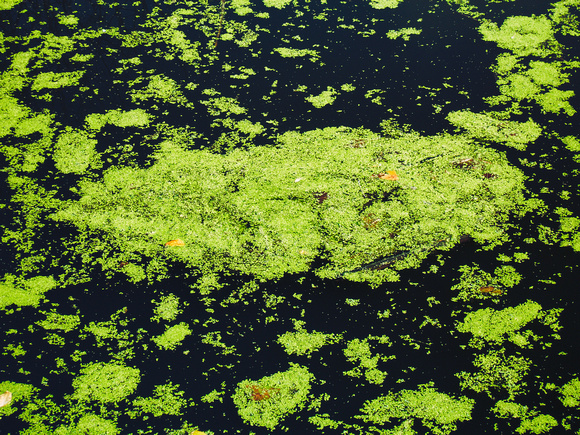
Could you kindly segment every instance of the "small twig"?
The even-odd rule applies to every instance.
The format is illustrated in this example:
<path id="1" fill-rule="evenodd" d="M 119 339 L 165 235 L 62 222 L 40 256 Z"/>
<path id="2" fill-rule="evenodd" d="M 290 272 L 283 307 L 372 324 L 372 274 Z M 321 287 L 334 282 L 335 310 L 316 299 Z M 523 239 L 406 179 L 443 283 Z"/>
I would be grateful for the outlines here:
<path id="1" fill-rule="evenodd" d="M 221 4 L 220 17 L 218 31 L 215 40 L 214 48 L 216 48 L 221 34 L 223 24 L 223 20 L 225 13 L 225 0 L 221 0 Z"/>

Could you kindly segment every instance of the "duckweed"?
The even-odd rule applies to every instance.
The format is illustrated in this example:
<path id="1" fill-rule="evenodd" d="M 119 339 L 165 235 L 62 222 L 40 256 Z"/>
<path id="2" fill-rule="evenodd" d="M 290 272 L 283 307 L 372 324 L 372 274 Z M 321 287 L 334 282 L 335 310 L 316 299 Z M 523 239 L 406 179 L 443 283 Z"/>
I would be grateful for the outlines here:
<path id="1" fill-rule="evenodd" d="M 468 432 L 480 424 L 487 432 L 534 433 L 578 430 L 578 375 L 566 362 L 574 307 L 565 284 L 574 271 L 580 249 L 576 168 L 580 147 L 573 129 L 577 115 L 574 85 L 578 63 L 567 44 L 579 35 L 575 1 L 559 0 L 527 17 L 519 2 L 448 0 L 445 8 L 436 2 L 416 8 L 399 0 L 303 3 L 284 0 L 213 2 L 167 1 L 99 4 L 97 8 L 31 8 L 17 0 L 0 0 L 4 65 L 0 78 L 0 150 L 4 159 L 0 299 L 4 322 L 4 378 L 0 390 L 12 393 L 12 403 L 0 408 L 4 430 L 25 434 L 220 433 L 245 432 L 250 425 L 269 432 L 434 433 Z M 437 379 L 443 353 L 448 377 Z M 417 386 L 420 377 L 437 381 Z"/>
<path id="2" fill-rule="evenodd" d="M 283 419 L 289 415 L 298 411 L 305 406 L 313 377 L 306 367 L 298 365 L 293 365 L 287 370 L 264 377 L 256 381 L 250 380 L 245 380 L 239 383 L 232 398 L 240 416 L 247 424 L 264 427 L 272 431 Z"/>
<path id="3" fill-rule="evenodd" d="M 141 378 L 139 369 L 134 368 L 115 363 L 101 363 L 91 363 L 82 368 L 78 377 L 73 380 L 74 393 L 72 397 L 78 400 L 85 401 L 95 401 L 101 403 L 115 403 L 124 400 L 135 391 Z"/>

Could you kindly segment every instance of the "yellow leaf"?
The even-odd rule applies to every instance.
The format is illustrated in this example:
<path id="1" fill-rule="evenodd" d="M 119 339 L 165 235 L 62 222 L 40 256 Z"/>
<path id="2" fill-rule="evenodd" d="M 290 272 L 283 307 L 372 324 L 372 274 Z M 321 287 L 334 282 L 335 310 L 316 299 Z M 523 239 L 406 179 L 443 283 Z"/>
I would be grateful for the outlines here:
<path id="1" fill-rule="evenodd" d="M 164 247 L 179 246 L 185 246 L 185 242 L 180 239 L 173 239 L 175 240 L 171 240 L 165 243 Z"/>
<path id="2" fill-rule="evenodd" d="M 387 173 L 382 173 L 378 175 L 379 178 L 385 180 L 390 180 L 395 181 L 399 179 L 398 175 L 397 175 L 396 171 L 387 171 Z"/>

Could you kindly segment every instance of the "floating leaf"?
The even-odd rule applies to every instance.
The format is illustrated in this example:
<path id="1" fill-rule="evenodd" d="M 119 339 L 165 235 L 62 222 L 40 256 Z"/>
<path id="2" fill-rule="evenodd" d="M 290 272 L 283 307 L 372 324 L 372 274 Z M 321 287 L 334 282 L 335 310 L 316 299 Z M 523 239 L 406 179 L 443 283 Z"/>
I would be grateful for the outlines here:
<path id="1" fill-rule="evenodd" d="M 390 180 L 395 181 L 399 179 L 398 175 L 397 175 L 396 171 L 387 171 L 387 173 L 380 173 L 378 174 L 378 178 L 385 180 Z"/>
<path id="2" fill-rule="evenodd" d="M 165 243 L 164 247 L 179 246 L 185 246 L 185 242 L 180 239 L 173 239 L 175 240 L 171 240 Z"/>
<path id="3" fill-rule="evenodd" d="M 490 286 L 484 286 L 486 287 L 482 287 L 478 290 L 482 293 L 485 293 L 491 295 L 498 296 L 496 295 L 500 295 L 504 292 L 501 289 Z"/>
<path id="4" fill-rule="evenodd" d="M 12 393 L 9 391 L 7 391 L 0 395 L 0 407 L 3 407 L 10 404 L 12 400 Z"/>

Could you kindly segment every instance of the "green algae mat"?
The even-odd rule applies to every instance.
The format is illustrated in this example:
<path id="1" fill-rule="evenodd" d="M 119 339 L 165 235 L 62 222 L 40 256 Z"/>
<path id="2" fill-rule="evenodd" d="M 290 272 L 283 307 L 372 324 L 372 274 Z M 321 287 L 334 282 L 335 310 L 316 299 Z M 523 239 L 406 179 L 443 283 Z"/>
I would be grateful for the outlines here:
<path id="1" fill-rule="evenodd" d="M 166 0 L 55 2 L 41 5 L 15 0 L 0 0 L 0 132 L 1 178 L 0 315 L 3 331 L 0 377 L 0 425 L 6 434 L 265 434 L 290 432 L 335 434 L 580 433 L 580 377 L 576 360 L 579 303 L 577 282 L 580 245 L 580 139 L 577 132 L 579 0 L 562 0 L 534 6 L 522 1 L 442 1 L 382 0 L 326 2 L 259 0 L 204 1 Z"/>

